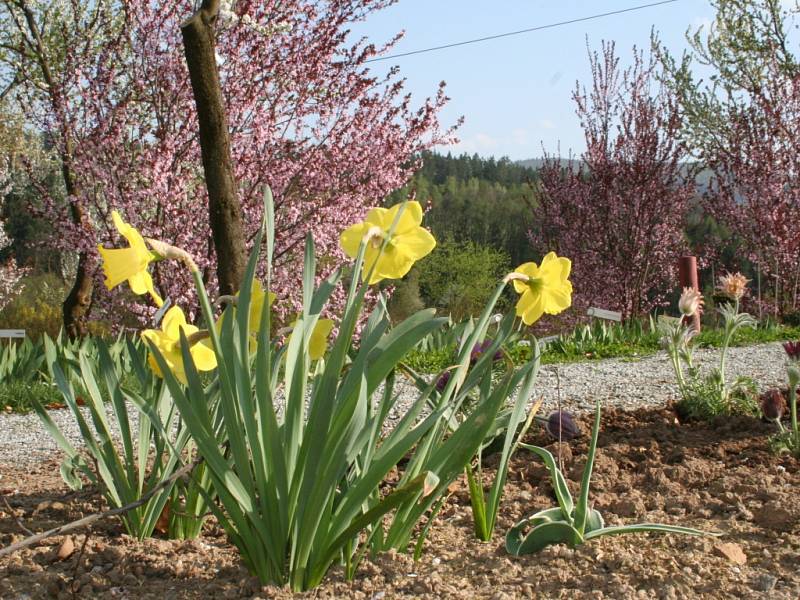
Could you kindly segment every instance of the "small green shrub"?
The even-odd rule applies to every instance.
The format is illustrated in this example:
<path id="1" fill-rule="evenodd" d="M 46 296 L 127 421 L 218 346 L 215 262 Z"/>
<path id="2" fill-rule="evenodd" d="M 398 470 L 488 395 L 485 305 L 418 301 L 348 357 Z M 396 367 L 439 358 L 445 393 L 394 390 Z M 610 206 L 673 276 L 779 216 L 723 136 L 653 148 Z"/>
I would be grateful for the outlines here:
<path id="1" fill-rule="evenodd" d="M 415 267 L 419 274 L 419 289 L 423 299 L 428 306 L 435 307 L 441 314 L 449 314 L 457 322 L 480 313 L 493 294 L 497 281 L 511 270 L 510 258 L 506 252 L 470 242 L 456 242 L 450 239 L 440 243 L 429 256 L 419 262 Z M 509 306 L 505 292 L 496 308 L 502 312 Z"/>
<path id="2" fill-rule="evenodd" d="M 426 373 L 434 373 L 442 371 L 453 364 L 454 358 L 457 349 L 455 345 L 425 351 L 414 349 L 409 352 L 404 358 L 404 362 L 415 371 Z"/>

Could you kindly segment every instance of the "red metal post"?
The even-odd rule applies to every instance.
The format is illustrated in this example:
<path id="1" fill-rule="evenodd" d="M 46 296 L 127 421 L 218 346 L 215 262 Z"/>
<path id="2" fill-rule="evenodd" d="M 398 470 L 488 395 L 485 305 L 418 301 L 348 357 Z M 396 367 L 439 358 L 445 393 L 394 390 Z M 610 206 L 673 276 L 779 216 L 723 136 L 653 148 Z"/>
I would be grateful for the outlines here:
<path id="1" fill-rule="evenodd" d="M 697 268 L 697 261 L 695 256 L 684 256 L 679 259 L 679 278 L 681 289 L 688 287 L 693 289 L 699 291 L 699 284 Z M 694 330 L 699 333 L 701 328 L 699 310 L 692 318 L 692 322 Z"/>

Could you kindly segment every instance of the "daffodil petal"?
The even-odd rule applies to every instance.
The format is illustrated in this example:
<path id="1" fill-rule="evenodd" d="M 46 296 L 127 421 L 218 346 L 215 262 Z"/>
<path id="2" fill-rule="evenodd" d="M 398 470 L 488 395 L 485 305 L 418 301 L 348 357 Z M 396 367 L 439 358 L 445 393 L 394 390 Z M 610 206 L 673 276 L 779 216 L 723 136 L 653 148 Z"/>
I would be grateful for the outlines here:
<path id="1" fill-rule="evenodd" d="M 516 306 L 516 314 L 522 318 L 523 322 L 527 325 L 532 325 L 541 317 L 544 312 L 544 304 L 541 295 L 528 291 L 522 295 Z"/>
<path id="2" fill-rule="evenodd" d="M 513 272 L 522 274 L 532 278 L 538 276 L 538 268 L 536 264 L 532 262 L 525 263 L 517 267 Z M 513 285 L 516 292 L 521 294 L 530 289 L 530 287 L 527 282 L 518 280 L 513 280 Z"/>
<path id="3" fill-rule="evenodd" d="M 118 212 L 115 209 L 112 213 L 112 220 L 115 226 L 121 235 L 126 238 L 132 248 L 144 256 L 152 259 L 152 254 L 147 247 L 143 238 L 139 231 L 128 223 L 124 222 Z"/>
<path id="4" fill-rule="evenodd" d="M 406 233 L 398 234 L 393 240 L 396 246 L 402 248 L 405 253 L 412 261 L 416 261 L 428 255 L 436 246 L 436 242 L 430 231 L 418 226 Z"/>
<path id="5" fill-rule="evenodd" d="M 180 338 L 180 329 L 182 326 L 186 326 L 186 319 L 184 313 L 180 307 L 176 305 L 169 309 L 164 316 L 162 322 L 162 330 L 167 337 L 174 341 L 178 341 Z"/>
<path id="6" fill-rule="evenodd" d="M 208 346 L 198 343 L 191 347 L 190 351 L 194 364 L 198 371 L 208 371 L 216 368 L 217 364 L 216 354 Z"/>
<path id="7" fill-rule="evenodd" d="M 544 310 L 547 314 L 553 315 L 558 314 L 567 309 L 571 304 L 571 299 L 572 287 L 569 281 L 556 288 L 550 288 L 544 291 L 542 295 Z"/>
<path id="8" fill-rule="evenodd" d="M 140 295 L 148 293 L 154 293 L 153 279 L 148 271 L 139 271 L 131 276 L 128 280 L 131 289 L 135 294 Z"/>
<path id="9" fill-rule="evenodd" d="M 561 257 L 557 257 L 554 252 L 550 252 L 544 258 L 539 269 L 539 277 L 549 280 L 556 280 L 560 282 L 565 281 L 569 274 L 571 267 L 571 260 Z"/>
<path id="10" fill-rule="evenodd" d="M 365 218 L 364 225 L 366 225 L 365 233 L 371 227 L 377 227 L 384 231 L 388 231 L 392 223 L 393 217 L 391 210 L 380 207 L 376 207 L 369 210 Z"/>
<path id="11" fill-rule="evenodd" d="M 344 252 L 351 258 L 356 258 L 361 243 L 370 226 L 365 223 L 359 223 L 349 227 L 340 234 L 340 245 Z"/>
<path id="12" fill-rule="evenodd" d="M 422 221 L 423 213 L 420 203 L 416 201 L 405 201 L 397 204 L 391 207 L 386 216 L 387 220 L 386 229 L 388 230 L 397 218 L 398 213 L 403 209 L 394 231 L 394 235 L 401 235 L 415 231 L 420 225 Z"/>
<path id="13" fill-rule="evenodd" d="M 380 248 L 375 248 L 371 244 L 366 247 L 362 270 L 362 279 L 366 280 L 369 275 L 369 283 L 371 285 L 380 281 L 384 278 L 380 273 L 380 271 L 376 264 L 379 259 L 382 259 Z M 374 271 L 372 271 L 373 265 L 376 265 Z M 372 272 L 370 277 L 371 270 Z"/>
<path id="14" fill-rule="evenodd" d="M 143 266 L 137 252 L 131 248 L 113 249 L 107 249 L 102 246 L 98 246 L 98 250 L 103 260 L 103 270 L 106 277 L 105 282 L 106 287 L 110 290 L 128 280 L 146 267 L 146 262 Z"/>
<path id="15" fill-rule="evenodd" d="M 387 246 L 379 258 L 377 264 L 373 277 L 379 276 L 380 278 L 397 279 L 401 278 L 407 274 L 414 262 L 414 259 L 408 255 L 403 247 L 395 246 Z"/>
<path id="16" fill-rule="evenodd" d="M 319 319 L 315 326 L 309 341 L 309 355 L 312 360 L 317 360 L 323 357 L 327 348 L 327 339 L 335 325 L 331 319 Z"/>

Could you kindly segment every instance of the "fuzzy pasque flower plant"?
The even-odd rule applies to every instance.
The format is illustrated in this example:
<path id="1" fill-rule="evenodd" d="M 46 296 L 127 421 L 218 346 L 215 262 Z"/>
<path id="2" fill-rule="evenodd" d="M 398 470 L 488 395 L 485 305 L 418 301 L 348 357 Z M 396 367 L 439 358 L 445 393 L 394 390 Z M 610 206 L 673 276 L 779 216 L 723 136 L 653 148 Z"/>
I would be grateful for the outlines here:
<path id="1" fill-rule="evenodd" d="M 774 389 L 775 394 L 767 397 L 766 402 L 761 406 L 765 416 L 776 423 L 779 431 L 770 438 L 770 444 L 774 451 L 781 453 L 788 453 L 800 458 L 800 428 L 798 424 L 797 401 L 797 389 L 800 384 L 800 342 L 788 342 L 783 345 L 788 358 L 787 371 L 789 388 L 788 389 L 788 398 L 790 421 L 789 428 L 784 427 L 781 418 L 783 414 L 783 396 Z"/>
<path id="2" fill-rule="evenodd" d="M 743 327 L 756 327 L 756 320 L 747 313 L 740 312 L 740 301 L 746 291 L 747 280 L 739 273 L 724 275 L 720 280 L 720 291 L 731 300 L 718 309 L 723 318 L 724 332 L 718 365 L 703 375 L 695 363 L 693 353 L 693 339 L 696 333 L 689 319 L 702 308 L 703 298 L 699 292 L 690 288 L 685 288 L 678 303 L 682 317 L 674 320 L 662 320 L 658 322 L 663 336 L 662 343 L 667 350 L 674 370 L 681 399 L 676 407 L 685 418 L 707 419 L 717 415 L 739 413 L 754 414 L 758 411 L 755 396 L 755 385 L 751 379 L 740 376 L 729 382 L 727 372 L 727 354 L 734 335 Z"/>

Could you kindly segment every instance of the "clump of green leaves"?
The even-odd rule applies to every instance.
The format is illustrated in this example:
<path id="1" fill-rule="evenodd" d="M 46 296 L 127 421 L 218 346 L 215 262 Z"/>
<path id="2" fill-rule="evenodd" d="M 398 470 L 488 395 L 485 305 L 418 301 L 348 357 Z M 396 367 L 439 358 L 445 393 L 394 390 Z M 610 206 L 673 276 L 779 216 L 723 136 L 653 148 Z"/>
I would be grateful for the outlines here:
<path id="1" fill-rule="evenodd" d="M 79 450 L 63 434 L 53 420 L 45 404 L 34 398 L 31 403 L 46 428 L 66 457 L 61 466 L 62 477 L 72 489 L 81 489 L 84 478 L 98 488 L 111 507 L 118 508 L 133 503 L 171 477 L 183 464 L 182 459 L 191 457 L 193 445 L 187 429 L 179 425 L 179 415 L 167 386 L 147 366 L 144 348 L 129 341 L 122 341 L 110 346 L 101 340 L 82 342 L 74 354 L 61 352 L 58 345 L 45 338 L 46 363 L 63 401 L 77 422 L 86 451 Z M 120 518 L 128 534 L 141 539 L 152 535 L 166 506 L 169 513 L 168 533 L 171 537 L 188 538 L 198 536 L 205 517 L 209 483 L 200 465 L 186 483 L 171 484 L 153 495 L 140 507 L 121 513 Z M 139 383 L 131 389 L 124 389 L 120 379 L 131 371 Z M 135 412 L 140 412 L 137 426 L 132 417 Z M 122 352 L 120 342 L 127 347 L 127 352 Z M 77 390 L 73 380 L 79 383 Z"/>
<path id="2" fill-rule="evenodd" d="M 265 201 L 266 232 L 259 232 L 235 306 L 226 307 L 219 329 L 200 274 L 193 272 L 210 345 L 217 357 L 217 401 L 212 403 L 191 358 L 189 342 L 184 336 L 181 342 L 187 386 L 180 384 L 156 346 L 150 348 L 185 424 L 197 446 L 219 501 L 209 506 L 252 573 L 263 583 L 287 585 L 298 592 L 318 585 L 332 564 L 341 564 L 350 578 L 365 555 L 391 549 L 407 551 L 412 537 L 418 533 L 417 552 L 447 494 L 447 490 L 487 436 L 507 398 L 517 389 L 529 389 L 536 375 L 533 363 L 495 373 L 492 354 L 472 364 L 472 348 L 485 338 L 494 306 L 506 287 L 500 283 L 452 361 L 452 375 L 435 396 L 435 382 L 426 382 L 418 398 L 392 428 L 386 420 L 398 398 L 394 385 L 396 370 L 407 353 L 446 321 L 431 310 L 421 310 L 393 327 L 382 297 L 366 320 L 356 348 L 353 335 L 361 318 L 369 285 L 352 278 L 335 340 L 325 355 L 314 359 L 309 348 L 314 329 L 343 275 L 340 268 L 316 286 L 316 262 L 313 239 L 307 238 L 303 274 L 303 306 L 288 338 L 271 330 L 268 302 L 264 302 L 255 341 L 251 332 L 252 292 L 262 239 L 266 239 L 267 290 L 270 283 L 274 218 L 270 192 Z M 498 347 L 513 335 L 514 317 L 511 313 L 500 324 L 493 340 Z M 361 273 L 369 240 L 362 241 L 352 272 Z M 416 525 L 427 514 L 429 523 L 421 531 Z M 398 472 L 397 480 L 385 485 L 390 472 Z"/>
<path id="3" fill-rule="evenodd" d="M 11 381 L 0 382 L 0 411 L 26 413 L 33 410 L 34 401 L 45 406 L 62 403 L 62 397 L 57 388 L 50 384 L 42 382 Z"/>
<path id="4" fill-rule="evenodd" d="M 516 523 L 507 533 L 505 546 L 509 553 L 516 556 L 537 552 L 550 545 L 564 543 L 574 547 L 592 539 L 604 536 L 628 533 L 649 532 L 679 533 L 698 536 L 717 535 L 692 528 L 662 524 L 646 523 L 631 525 L 606 527 L 600 512 L 589 507 L 589 491 L 600 426 L 600 405 L 597 401 L 593 429 L 577 503 L 573 499 L 565 478 L 552 455 L 547 449 L 522 443 L 521 446 L 532 451 L 542 459 L 552 478 L 558 506 L 541 511 Z"/>

